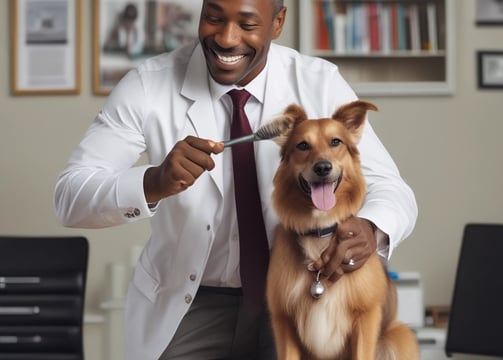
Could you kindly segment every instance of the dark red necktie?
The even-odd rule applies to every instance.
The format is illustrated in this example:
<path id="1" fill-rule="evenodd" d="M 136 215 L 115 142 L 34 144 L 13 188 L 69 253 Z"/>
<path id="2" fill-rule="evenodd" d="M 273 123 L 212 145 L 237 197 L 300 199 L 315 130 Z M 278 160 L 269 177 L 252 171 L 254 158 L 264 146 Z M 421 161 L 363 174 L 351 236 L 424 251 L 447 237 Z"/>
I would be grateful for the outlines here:
<path id="1" fill-rule="evenodd" d="M 233 168 L 235 195 L 240 245 L 240 272 L 243 291 L 245 301 L 250 301 L 255 304 L 261 306 L 265 303 L 265 289 L 266 277 L 269 260 L 269 249 L 262 212 L 262 208 L 259 194 L 253 142 L 232 145 Z M 245 90 L 234 90 L 228 92 L 232 99 L 233 105 L 233 111 L 231 129 L 231 139 L 253 133 L 243 107 L 251 95 Z"/>

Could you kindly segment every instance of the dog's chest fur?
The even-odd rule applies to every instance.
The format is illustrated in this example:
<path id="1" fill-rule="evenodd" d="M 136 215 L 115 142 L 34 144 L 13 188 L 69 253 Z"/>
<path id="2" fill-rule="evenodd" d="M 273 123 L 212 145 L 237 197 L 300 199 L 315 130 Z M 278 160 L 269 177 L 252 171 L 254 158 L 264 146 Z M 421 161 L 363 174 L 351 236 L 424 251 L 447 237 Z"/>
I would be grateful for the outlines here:
<path id="1" fill-rule="evenodd" d="M 316 279 L 316 273 L 308 270 L 307 265 L 317 260 L 333 239 L 333 236 L 320 237 L 306 236 L 297 236 L 297 247 L 299 259 L 304 259 L 304 264 L 298 267 L 297 282 L 285 293 L 289 306 L 289 312 L 304 346 L 308 352 L 318 354 L 319 359 L 326 359 L 341 358 L 347 349 L 348 337 L 352 330 L 351 310 L 345 305 L 349 303 L 348 296 L 349 292 L 347 288 L 349 285 L 347 281 L 348 277 L 342 278 L 334 284 L 320 278 L 325 287 L 325 292 L 320 298 L 316 299 L 311 296 L 310 288 Z M 334 323 L 331 319 L 338 319 Z M 309 302 L 309 307 L 304 305 Z"/>

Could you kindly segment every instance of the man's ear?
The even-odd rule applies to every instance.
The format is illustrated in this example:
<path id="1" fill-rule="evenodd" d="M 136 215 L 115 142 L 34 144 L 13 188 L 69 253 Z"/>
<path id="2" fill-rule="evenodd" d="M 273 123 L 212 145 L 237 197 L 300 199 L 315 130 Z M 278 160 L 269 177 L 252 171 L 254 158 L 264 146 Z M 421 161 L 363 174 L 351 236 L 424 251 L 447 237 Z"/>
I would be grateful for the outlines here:
<path id="1" fill-rule="evenodd" d="M 273 28 L 274 26 L 272 38 L 273 40 L 279 38 L 282 32 L 286 17 L 287 8 L 284 6 L 276 15 L 274 19 L 273 20 Z"/>

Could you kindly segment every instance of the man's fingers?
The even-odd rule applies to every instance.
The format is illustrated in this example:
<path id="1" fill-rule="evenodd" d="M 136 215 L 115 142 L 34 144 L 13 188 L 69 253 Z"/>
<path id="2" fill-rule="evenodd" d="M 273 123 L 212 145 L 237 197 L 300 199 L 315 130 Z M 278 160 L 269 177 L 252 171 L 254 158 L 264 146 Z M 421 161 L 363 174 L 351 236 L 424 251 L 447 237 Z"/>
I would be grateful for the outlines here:
<path id="1" fill-rule="evenodd" d="M 184 141 L 179 141 L 170 153 L 172 163 L 177 163 L 192 174 L 197 178 L 204 170 L 211 170 L 214 168 L 215 164 L 210 155 L 212 147 L 210 147 L 208 140 L 199 139 L 191 137 L 187 137 Z M 193 166 L 197 164 L 197 168 Z"/>
<path id="2" fill-rule="evenodd" d="M 341 265 L 342 270 L 346 273 L 351 272 L 358 269 L 365 263 L 365 259 L 359 256 L 347 256 L 345 257 L 349 260 L 344 260 L 342 264 Z"/>
<path id="3" fill-rule="evenodd" d="M 334 240 L 331 245 L 322 253 L 321 258 L 323 262 L 323 269 L 322 274 L 328 278 L 333 281 L 337 280 L 343 273 L 343 269 L 341 267 L 343 261 L 347 250 L 347 244 L 343 243 L 338 244 Z"/>
<path id="4" fill-rule="evenodd" d="M 224 150 L 224 146 L 223 142 L 216 142 L 212 140 L 205 139 L 199 138 L 192 136 L 187 136 L 183 141 L 192 147 L 200 150 L 207 154 L 218 154 Z"/>
<path id="5" fill-rule="evenodd" d="M 313 265 L 314 269 L 319 270 L 321 270 L 330 260 L 337 247 L 337 241 L 332 241 L 327 248 L 323 252 L 320 257 Z"/>
<path id="6" fill-rule="evenodd" d="M 146 189 L 146 196 L 150 199 L 157 200 L 183 191 L 194 184 L 203 172 L 212 170 L 215 166 L 215 162 L 210 155 L 223 151 L 223 143 L 216 142 L 191 136 L 187 136 L 184 140 L 178 141 L 168 154 L 161 165 L 149 171 L 148 177 L 144 182 Z"/>
<path id="7" fill-rule="evenodd" d="M 216 142 L 209 140 L 209 142 L 212 147 L 212 151 L 214 154 L 218 154 L 222 152 L 223 151 L 225 147 L 223 142 Z"/>

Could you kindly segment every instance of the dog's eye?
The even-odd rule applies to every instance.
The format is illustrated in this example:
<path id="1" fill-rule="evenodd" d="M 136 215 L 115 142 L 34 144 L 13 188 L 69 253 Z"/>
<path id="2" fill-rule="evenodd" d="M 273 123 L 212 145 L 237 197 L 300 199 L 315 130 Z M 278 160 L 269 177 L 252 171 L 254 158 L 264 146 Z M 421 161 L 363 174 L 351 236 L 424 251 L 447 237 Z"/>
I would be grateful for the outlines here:
<path id="1" fill-rule="evenodd" d="M 310 148 L 309 144 L 305 141 L 303 141 L 299 143 L 296 146 L 296 148 L 302 151 L 305 151 L 310 149 Z"/>
<path id="2" fill-rule="evenodd" d="M 339 139 L 337 138 L 333 138 L 335 139 L 332 139 L 331 144 L 332 147 L 336 147 L 342 143 L 343 142 Z"/>

